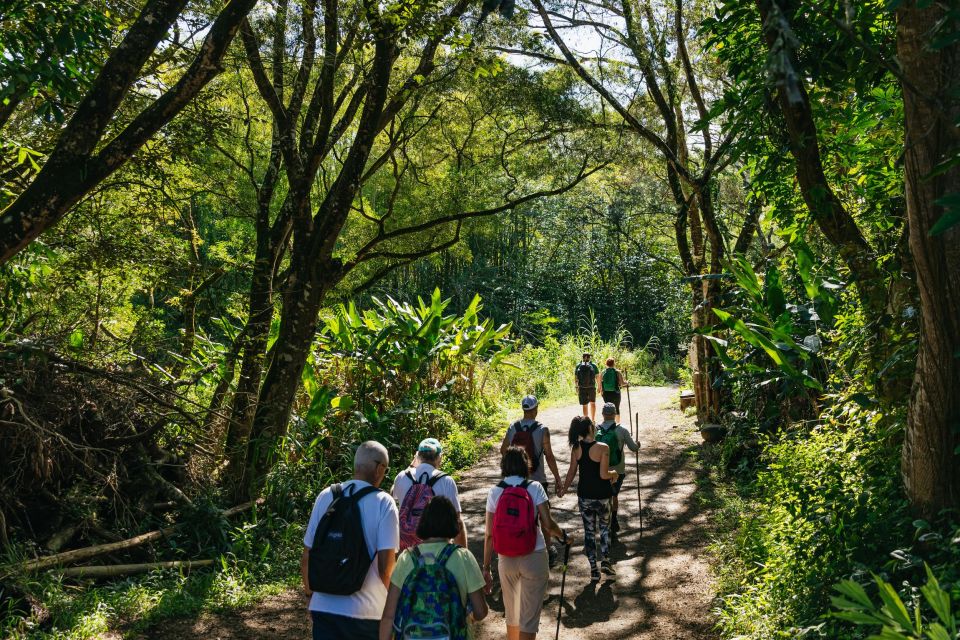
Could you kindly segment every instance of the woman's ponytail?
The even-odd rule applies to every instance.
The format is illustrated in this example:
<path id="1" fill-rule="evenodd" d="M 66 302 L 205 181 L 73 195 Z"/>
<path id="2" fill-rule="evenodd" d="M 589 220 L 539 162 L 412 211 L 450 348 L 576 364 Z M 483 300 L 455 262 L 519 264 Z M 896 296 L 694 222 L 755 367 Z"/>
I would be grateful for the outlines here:
<path id="1" fill-rule="evenodd" d="M 571 422 L 568 434 L 568 438 L 571 448 L 577 448 L 581 439 L 585 437 L 589 434 L 590 429 L 593 425 L 592 421 L 587 416 L 576 416 Z"/>

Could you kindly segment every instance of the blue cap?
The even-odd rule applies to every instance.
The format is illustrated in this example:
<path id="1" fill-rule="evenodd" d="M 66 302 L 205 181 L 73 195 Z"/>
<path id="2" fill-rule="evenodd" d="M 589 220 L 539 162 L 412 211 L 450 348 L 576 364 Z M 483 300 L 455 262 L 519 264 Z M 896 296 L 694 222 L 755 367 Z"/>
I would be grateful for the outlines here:
<path id="1" fill-rule="evenodd" d="M 438 439 L 432 438 L 426 438 L 419 443 L 418 452 L 423 452 L 437 454 L 437 455 L 442 454 L 442 446 Z"/>

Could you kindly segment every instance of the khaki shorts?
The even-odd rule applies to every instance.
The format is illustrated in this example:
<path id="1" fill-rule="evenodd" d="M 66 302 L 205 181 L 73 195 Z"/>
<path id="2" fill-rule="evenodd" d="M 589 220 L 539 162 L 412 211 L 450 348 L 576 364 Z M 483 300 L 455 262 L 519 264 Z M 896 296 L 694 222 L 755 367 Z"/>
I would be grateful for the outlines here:
<path id="1" fill-rule="evenodd" d="M 524 556 L 514 557 L 499 557 L 499 578 L 501 583 L 506 622 L 507 626 L 519 626 L 519 630 L 524 633 L 537 633 L 539 626 L 541 612 L 549 582 L 548 556 L 545 549 Z"/>

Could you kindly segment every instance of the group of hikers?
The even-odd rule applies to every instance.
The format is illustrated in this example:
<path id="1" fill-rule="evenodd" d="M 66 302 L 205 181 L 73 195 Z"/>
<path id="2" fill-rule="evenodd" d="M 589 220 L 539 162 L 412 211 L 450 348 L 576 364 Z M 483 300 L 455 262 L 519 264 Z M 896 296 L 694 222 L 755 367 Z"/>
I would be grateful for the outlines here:
<path id="1" fill-rule="evenodd" d="M 562 479 L 552 447 L 549 429 L 537 420 L 539 400 L 530 394 L 522 399 L 523 417 L 509 426 L 500 448 L 500 481 L 487 493 L 482 565 L 467 548 L 467 536 L 456 481 L 441 471 L 443 446 L 435 437 L 422 440 L 410 465 L 396 476 L 389 494 L 380 489 L 390 465 L 388 449 L 377 441 L 362 442 L 355 452 L 353 479 L 325 488 L 316 499 L 304 537 L 301 574 L 312 620 L 314 640 L 467 640 L 470 620 L 480 621 L 489 613 L 485 598 L 493 589 L 492 561 L 496 552 L 508 640 L 533 640 L 537 634 L 551 567 L 564 547 L 568 553 L 573 538 L 558 525 L 551 514 L 545 465 L 554 476 L 556 497 L 563 497 L 579 474 L 576 490 L 583 524 L 584 548 L 594 582 L 617 573 L 610 557 L 610 533 L 619 529 L 616 500 L 625 476 L 624 446 L 635 452 L 640 448 L 627 429 L 619 424 L 617 407 L 611 400 L 602 406 L 603 421 L 597 426 L 586 414 L 580 364 L 574 373 L 585 415 L 573 418 L 569 428 L 570 466 Z M 601 393 L 609 391 L 598 370 L 592 381 Z M 617 371 L 616 391 L 627 383 Z"/>

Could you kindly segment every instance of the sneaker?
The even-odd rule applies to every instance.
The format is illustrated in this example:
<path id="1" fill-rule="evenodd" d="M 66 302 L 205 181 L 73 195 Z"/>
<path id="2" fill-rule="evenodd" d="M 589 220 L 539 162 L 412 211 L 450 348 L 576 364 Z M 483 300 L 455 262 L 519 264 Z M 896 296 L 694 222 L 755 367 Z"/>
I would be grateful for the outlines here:
<path id="1" fill-rule="evenodd" d="M 552 544 L 547 547 L 548 553 L 548 566 L 552 568 L 556 565 L 557 561 L 559 558 L 559 552 L 556 545 Z"/>
<path id="2" fill-rule="evenodd" d="M 601 567 L 604 574 L 609 575 L 616 575 L 616 571 L 610 561 L 605 560 L 601 562 Z"/>
<path id="3" fill-rule="evenodd" d="M 591 581 L 600 581 L 600 571 L 596 565 L 592 565 L 591 568 Z"/>
<path id="4" fill-rule="evenodd" d="M 611 532 L 618 532 L 620 529 L 620 525 L 616 514 L 614 514 L 611 519 L 610 528 Z"/>

